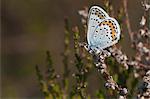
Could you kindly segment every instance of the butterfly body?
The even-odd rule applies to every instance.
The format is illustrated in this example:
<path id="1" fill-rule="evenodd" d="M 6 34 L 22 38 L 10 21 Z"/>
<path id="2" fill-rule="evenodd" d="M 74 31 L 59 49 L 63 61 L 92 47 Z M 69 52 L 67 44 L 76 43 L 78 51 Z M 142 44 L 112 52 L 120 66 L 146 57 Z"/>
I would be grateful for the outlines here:
<path id="1" fill-rule="evenodd" d="M 101 8 L 97 6 L 93 6 L 93 8 L 92 6 L 89 12 L 88 19 L 88 24 L 87 39 L 89 47 L 89 48 L 93 50 L 98 49 L 102 50 L 113 45 L 117 43 L 120 38 L 120 28 L 118 23 L 115 19 L 111 17 Z"/>

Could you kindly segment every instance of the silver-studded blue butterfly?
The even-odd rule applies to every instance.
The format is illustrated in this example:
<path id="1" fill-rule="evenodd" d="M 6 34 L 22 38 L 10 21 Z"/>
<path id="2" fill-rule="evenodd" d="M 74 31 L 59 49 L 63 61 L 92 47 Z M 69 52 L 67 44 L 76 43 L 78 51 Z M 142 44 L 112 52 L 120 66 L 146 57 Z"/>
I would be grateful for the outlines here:
<path id="1" fill-rule="evenodd" d="M 87 34 L 88 48 L 92 49 L 93 50 L 97 49 L 102 50 L 113 45 L 117 43 L 120 38 L 120 27 L 118 23 L 115 19 L 111 17 L 101 8 L 97 6 L 94 6 L 90 8 L 88 16 L 88 29 Z"/>

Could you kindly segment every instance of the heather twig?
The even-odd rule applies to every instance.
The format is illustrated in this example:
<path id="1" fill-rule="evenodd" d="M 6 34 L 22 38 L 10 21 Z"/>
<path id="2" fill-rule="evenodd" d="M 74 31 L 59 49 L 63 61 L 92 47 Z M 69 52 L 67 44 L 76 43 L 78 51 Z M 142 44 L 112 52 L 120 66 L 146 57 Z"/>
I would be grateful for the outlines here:
<path id="1" fill-rule="evenodd" d="M 70 36 L 69 27 L 69 23 L 67 18 L 65 18 L 65 32 L 64 45 L 65 49 L 64 47 L 63 60 L 64 67 L 63 76 L 63 82 L 62 80 L 63 84 L 63 92 L 64 96 L 63 94 L 63 99 L 67 99 L 68 95 L 69 80 L 69 76 L 70 72 L 69 67 L 69 55 L 70 51 L 69 47 L 70 41 Z"/>
<path id="2" fill-rule="evenodd" d="M 39 81 L 41 86 L 41 90 L 43 93 L 45 98 L 48 99 L 55 98 L 53 99 L 62 97 L 61 94 L 60 88 L 58 84 L 57 84 L 55 80 L 60 76 L 58 75 L 56 75 L 55 71 L 52 65 L 52 62 L 51 57 L 49 51 L 46 52 L 47 56 L 46 60 L 47 62 L 47 68 L 46 75 L 46 79 L 44 79 L 44 78 L 40 72 L 39 68 L 37 67 L 39 66 L 36 66 L 36 70 Z"/>
<path id="3" fill-rule="evenodd" d="M 86 83 L 87 75 L 87 71 L 88 73 L 87 69 L 86 69 L 81 56 L 80 54 L 79 45 L 78 46 L 79 42 L 79 37 L 80 39 L 78 27 L 74 27 L 76 28 L 73 28 L 74 38 L 74 42 L 75 56 L 75 65 L 78 71 L 77 73 L 73 74 L 73 75 L 76 79 L 76 84 L 73 91 L 71 93 L 71 97 L 76 96 L 74 95 L 79 95 L 81 99 L 86 99 L 87 97 L 86 93 L 87 81 Z"/>
<path id="4" fill-rule="evenodd" d="M 149 99 L 150 97 L 150 69 L 149 72 L 148 70 L 143 78 L 143 81 L 139 89 L 139 93 L 137 97 L 139 99 Z"/>
<path id="5" fill-rule="evenodd" d="M 123 88 L 114 81 L 113 78 L 109 73 L 107 69 L 108 66 L 106 65 L 105 60 L 105 59 L 111 55 L 111 53 L 106 50 L 103 50 L 103 51 L 99 53 L 93 51 L 91 52 L 90 50 L 90 52 L 92 55 L 94 59 L 94 63 L 96 68 L 101 75 L 102 75 L 106 82 L 105 85 L 106 88 L 111 88 L 112 90 L 116 90 L 120 95 L 121 96 L 125 97 L 123 98 L 125 99 L 128 92 L 126 88 Z M 84 44 L 85 45 L 81 45 L 81 47 L 85 47 L 87 49 L 86 47 L 88 46 Z"/>

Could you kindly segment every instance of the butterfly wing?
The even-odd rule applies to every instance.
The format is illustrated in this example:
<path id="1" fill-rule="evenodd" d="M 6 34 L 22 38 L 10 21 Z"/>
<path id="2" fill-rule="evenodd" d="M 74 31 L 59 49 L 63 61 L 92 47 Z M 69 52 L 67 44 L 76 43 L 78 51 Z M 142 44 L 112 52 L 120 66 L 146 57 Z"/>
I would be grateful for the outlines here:
<path id="1" fill-rule="evenodd" d="M 103 20 L 96 28 L 94 32 L 91 37 L 90 41 L 93 48 L 96 47 L 98 47 L 100 49 L 104 49 L 113 45 L 117 43 L 120 38 L 120 28 L 118 23 L 114 18 L 110 18 L 110 17 L 108 18 Z"/>
<path id="2" fill-rule="evenodd" d="M 91 7 L 91 9 L 89 10 L 88 21 L 88 25 L 87 38 L 88 44 L 91 45 L 90 39 L 93 34 L 93 33 L 96 28 L 96 26 L 98 26 L 102 21 L 103 20 L 109 17 L 109 15 L 101 8 L 97 6 L 95 6 Z"/>

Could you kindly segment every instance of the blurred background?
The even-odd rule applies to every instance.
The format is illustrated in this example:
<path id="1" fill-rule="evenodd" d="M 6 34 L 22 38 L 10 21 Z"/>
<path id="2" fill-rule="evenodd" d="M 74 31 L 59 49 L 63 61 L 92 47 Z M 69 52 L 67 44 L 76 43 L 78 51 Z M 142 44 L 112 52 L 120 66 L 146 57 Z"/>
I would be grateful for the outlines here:
<path id="1" fill-rule="evenodd" d="M 62 74 L 62 59 L 61 54 L 64 49 L 64 17 L 68 16 L 71 26 L 80 25 L 80 17 L 77 12 L 85 6 L 89 7 L 93 5 L 97 5 L 102 6 L 102 1 L 100 0 L 42 0 L 2 0 L 1 5 L 1 19 L 2 32 L 1 37 L 2 41 L 1 52 L 1 67 L 2 95 L 3 99 L 14 98 L 30 98 L 43 97 L 40 91 L 39 85 L 35 71 L 35 64 L 39 64 L 41 69 L 45 68 L 41 66 L 45 65 L 45 57 L 46 57 L 45 53 L 48 49 L 50 51 L 52 56 L 55 69 L 57 73 Z M 134 32 L 139 26 L 140 19 L 143 14 L 140 0 L 128 0 L 128 7 L 129 17 L 131 21 L 131 27 Z M 92 83 L 91 90 L 96 90 L 93 88 L 97 88 L 98 82 L 96 77 L 92 76 L 93 82 Z M 132 53 L 128 50 L 125 50 L 128 46 L 127 42 L 125 42 L 123 46 L 124 47 L 124 51 L 128 52 L 127 54 Z M 119 5 L 119 0 L 112 0 L 114 7 Z M 127 36 L 125 36 L 125 41 L 129 41 L 128 40 L 128 34 L 123 34 Z M 71 68 L 73 67 L 68 67 Z"/>

